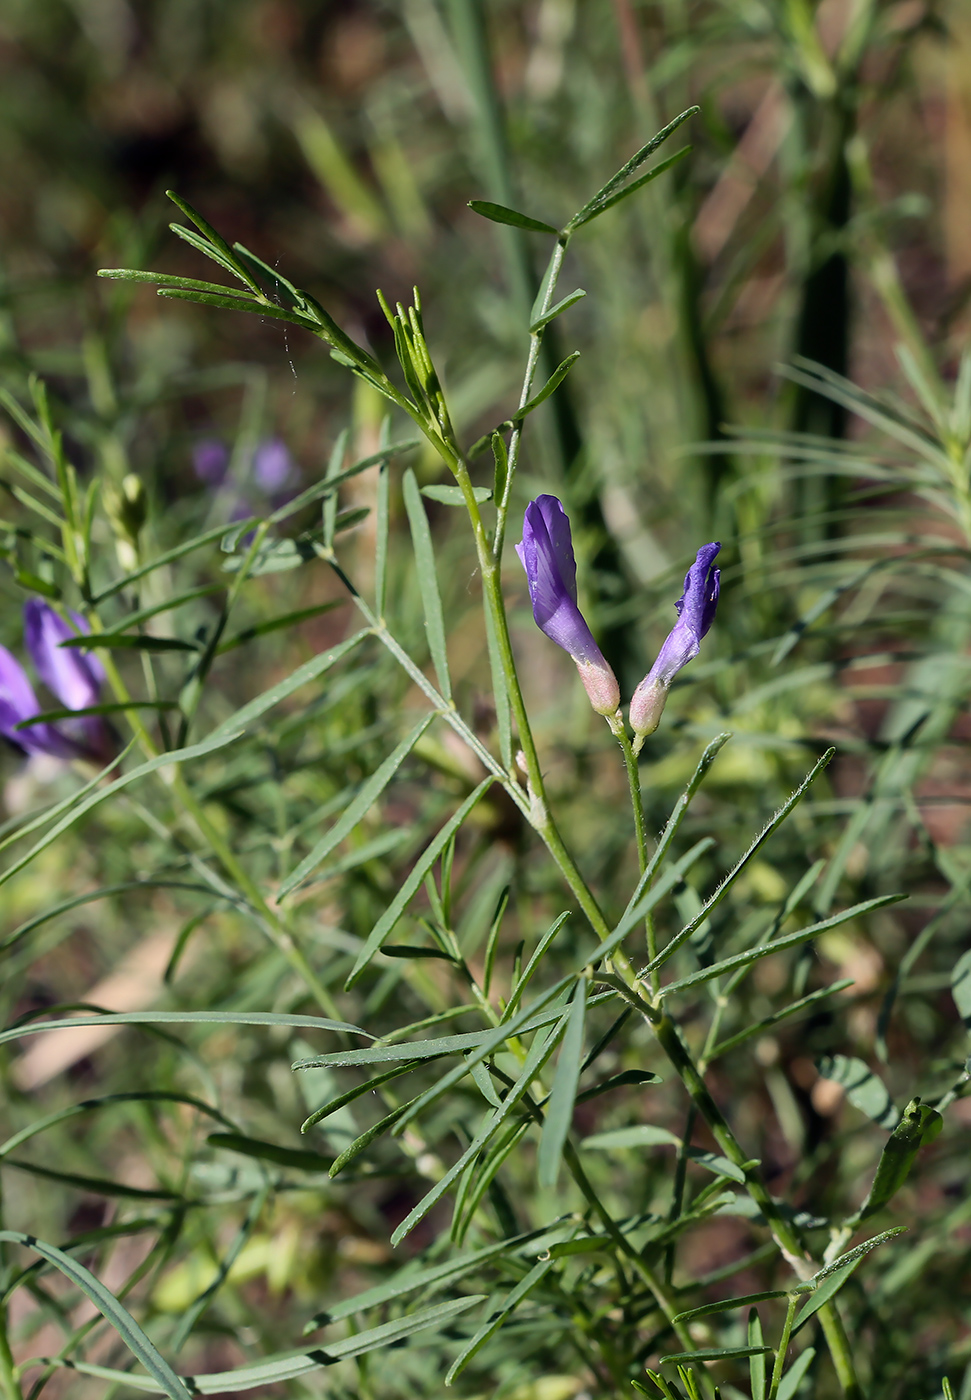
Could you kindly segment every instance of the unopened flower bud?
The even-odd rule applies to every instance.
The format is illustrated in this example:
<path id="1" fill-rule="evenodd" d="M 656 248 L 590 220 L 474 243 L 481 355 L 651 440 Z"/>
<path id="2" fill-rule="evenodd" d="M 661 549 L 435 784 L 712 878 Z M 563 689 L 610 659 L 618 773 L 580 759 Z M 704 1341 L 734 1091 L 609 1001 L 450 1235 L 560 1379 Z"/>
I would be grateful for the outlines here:
<path id="1" fill-rule="evenodd" d="M 576 566 L 569 520 L 558 498 L 544 494 L 529 504 L 525 513 L 522 542 L 515 547 L 526 572 L 535 623 L 540 630 L 570 655 L 576 665 L 592 706 L 597 713 L 609 717 L 616 714 L 620 698 L 618 682 L 611 667 L 602 654 L 577 606 Z"/>
<path id="2" fill-rule="evenodd" d="M 720 571 L 712 566 L 720 548 L 719 543 L 714 542 L 701 547 L 685 578 L 684 592 L 675 605 L 679 615 L 678 620 L 666 639 L 651 670 L 637 688 L 631 701 L 629 712 L 630 723 L 635 735 L 634 750 L 638 752 L 645 737 L 657 729 L 673 677 L 699 652 L 701 639 L 706 635 L 714 620 L 720 589 Z"/>

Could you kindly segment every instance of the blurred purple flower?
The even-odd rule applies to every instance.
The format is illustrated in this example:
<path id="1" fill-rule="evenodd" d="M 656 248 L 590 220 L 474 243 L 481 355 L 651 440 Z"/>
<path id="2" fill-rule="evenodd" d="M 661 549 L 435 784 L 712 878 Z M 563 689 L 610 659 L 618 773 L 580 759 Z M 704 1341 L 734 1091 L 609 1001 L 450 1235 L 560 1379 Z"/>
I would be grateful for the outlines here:
<path id="1" fill-rule="evenodd" d="M 29 754 L 44 753 L 60 757 L 71 757 L 76 750 L 53 726 L 45 723 L 34 725 L 22 730 L 15 729 L 18 723 L 41 713 L 34 691 L 21 665 L 5 647 L 0 646 L 0 734 L 10 742 Z"/>
<path id="2" fill-rule="evenodd" d="M 192 450 L 192 459 L 195 472 L 200 481 L 209 486 L 220 486 L 227 475 L 230 459 L 229 449 L 222 440 L 215 438 L 206 438 L 196 442 Z"/>
<path id="3" fill-rule="evenodd" d="M 657 728 L 672 679 L 687 663 L 699 654 L 701 640 L 708 632 L 714 620 L 720 589 L 720 570 L 712 566 L 720 548 L 718 541 L 701 546 L 694 562 L 685 577 L 684 592 L 675 605 L 680 617 L 663 644 L 652 669 L 637 688 L 630 704 L 630 722 L 639 742 Z"/>
<path id="4" fill-rule="evenodd" d="M 292 484 L 295 474 L 295 466 L 289 450 L 283 441 L 277 437 L 263 441 L 258 446 L 253 457 L 253 473 L 255 481 L 260 490 L 271 497 Z"/>
<path id="5" fill-rule="evenodd" d="M 24 609 L 24 640 L 40 679 L 61 702 L 64 707 L 75 710 L 87 708 L 97 704 L 105 673 L 102 665 L 95 655 L 80 649 L 62 647 L 60 643 L 88 633 L 88 627 L 78 613 L 71 612 L 71 617 L 75 625 L 71 627 L 50 605 L 37 597 L 27 600 Z"/>
<path id="6" fill-rule="evenodd" d="M 41 599 L 34 597 L 24 605 L 24 638 L 39 678 L 66 709 L 81 710 L 97 705 L 105 671 L 96 657 L 80 649 L 62 648 L 61 642 L 88 632 L 81 616 L 71 612 L 74 628 Z M 112 747 L 110 730 L 99 715 L 16 729 L 16 724 L 41 712 L 31 684 L 19 663 L 5 648 L 0 648 L 0 733 L 29 753 L 42 752 L 61 757 L 83 756 L 107 759 Z"/>
<path id="7" fill-rule="evenodd" d="M 528 505 L 524 516 L 523 538 L 516 550 L 526 572 L 534 619 L 539 629 L 573 658 L 594 710 L 609 717 L 616 713 L 619 703 L 619 687 L 613 671 L 603 656 L 577 606 L 576 567 L 569 521 L 559 500 L 552 495 L 543 495 Z"/>

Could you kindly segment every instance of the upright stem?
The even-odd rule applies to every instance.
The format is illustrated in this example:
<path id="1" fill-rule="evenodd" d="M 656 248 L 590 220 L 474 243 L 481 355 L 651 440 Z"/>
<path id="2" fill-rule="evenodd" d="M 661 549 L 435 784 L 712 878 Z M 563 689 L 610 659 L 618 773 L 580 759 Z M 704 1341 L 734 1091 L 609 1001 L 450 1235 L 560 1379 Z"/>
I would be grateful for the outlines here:
<path id="1" fill-rule="evenodd" d="M 787 1300 L 787 1312 L 777 1350 L 768 1392 L 767 1400 L 776 1400 L 782 1377 L 796 1311 L 800 1298 L 799 1294 L 790 1294 Z"/>
<path id="2" fill-rule="evenodd" d="M 0 1320 L 0 1388 L 4 1400 L 23 1400 L 22 1389 L 17 1374 L 14 1358 L 10 1347 L 7 1330 L 7 1311 L 4 1306 Z"/>

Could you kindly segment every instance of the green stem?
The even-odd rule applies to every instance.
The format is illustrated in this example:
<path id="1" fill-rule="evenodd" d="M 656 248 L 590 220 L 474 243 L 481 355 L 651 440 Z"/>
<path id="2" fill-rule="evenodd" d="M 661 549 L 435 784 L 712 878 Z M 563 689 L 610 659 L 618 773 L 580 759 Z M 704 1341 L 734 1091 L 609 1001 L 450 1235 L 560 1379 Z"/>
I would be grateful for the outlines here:
<path id="1" fill-rule="evenodd" d="M 748 1159 L 706 1086 L 674 1023 L 667 1013 L 647 1001 L 631 988 L 626 993 L 652 1026 L 659 1043 L 681 1078 L 698 1109 L 726 1157 L 742 1171 L 748 1192 L 761 1211 L 780 1250 L 799 1278 L 804 1279 L 811 1275 L 812 1267 L 797 1231 L 781 1211 L 762 1180 L 757 1164 Z M 834 1302 L 830 1301 L 819 1308 L 819 1316 L 842 1390 L 847 1400 L 862 1400 L 862 1393 L 855 1372 L 851 1348 Z"/>
<path id="2" fill-rule="evenodd" d="M 787 1301 L 787 1312 L 777 1350 L 768 1393 L 767 1400 L 776 1400 L 779 1386 L 783 1375 L 785 1363 L 797 1306 L 800 1300 L 800 1294 L 789 1294 Z"/>
<path id="3" fill-rule="evenodd" d="M 638 761 L 625 727 L 621 724 L 618 728 L 611 727 L 620 744 L 624 759 L 634 820 L 638 854 L 639 872 L 642 877 L 648 866 L 646 825 L 640 781 Z M 653 962 L 657 955 L 656 931 L 652 912 L 648 912 L 645 918 L 645 932 L 649 963 Z M 651 975 L 652 992 L 656 993 L 659 986 L 659 972 L 655 969 Z"/>
<path id="4" fill-rule="evenodd" d="M 9 1343 L 7 1328 L 7 1310 L 3 1307 L 0 1319 L 0 1386 L 4 1400 L 23 1400 L 23 1395 L 17 1374 L 14 1358 Z"/>

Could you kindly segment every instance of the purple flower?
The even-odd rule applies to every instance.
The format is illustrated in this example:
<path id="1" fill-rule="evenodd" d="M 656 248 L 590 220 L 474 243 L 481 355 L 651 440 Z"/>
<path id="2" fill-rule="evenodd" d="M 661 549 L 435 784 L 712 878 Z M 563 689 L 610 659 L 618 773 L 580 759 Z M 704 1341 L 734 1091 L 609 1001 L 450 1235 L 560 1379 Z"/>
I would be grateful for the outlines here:
<path id="1" fill-rule="evenodd" d="M 663 644 L 652 669 L 637 688 L 631 701 L 629 714 L 631 726 L 637 737 L 635 748 L 639 749 L 642 740 L 657 728 L 672 679 L 699 652 L 701 639 L 707 634 L 714 620 L 720 589 L 720 570 L 712 567 L 720 548 L 720 543 L 712 542 L 699 549 L 694 563 L 686 574 L 683 595 L 675 605 L 680 617 Z"/>
<path id="2" fill-rule="evenodd" d="M 31 684 L 19 662 L 5 647 L 0 646 L 0 735 L 29 754 L 46 753 L 61 757 L 71 757 L 75 751 L 72 745 L 51 725 L 45 723 L 34 725 L 22 730 L 16 729 L 17 724 L 41 712 Z"/>
<path id="3" fill-rule="evenodd" d="M 534 619 L 539 629 L 573 658 L 594 710 L 610 718 L 616 714 L 620 700 L 618 683 L 611 668 L 603 656 L 577 606 L 576 568 L 569 521 L 559 500 L 552 495 L 543 495 L 530 503 L 525 512 L 522 542 L 515 548 L 526 572 Z"/>
<path id="4" fill-rule="evenodd" d="M 79 649 L 62 647 L 61 643 L 87 633 L 88 629 L 83 619 L 76 612 L 70 614 L 75 624 L 73 628 L 43 600 L 32 597 L 24 606 L 24 638 L 39 678 L 66 708 L 75 710 L 88 708 L 97 704 L 104 673 L 101 663 L 94 655 Z"/>
<path id="5" fill-rule="evenodd" d="M 25 642 L 39 678 L 66 709 L 81 710 L 97 705 L 105 671 L 96 657 L 81 650 L 61 647 L 63 641 L 88 632 L 82 617 L 72 612 L 73 628 L 43 600 L 34 597 L 24 605 Z M 42 752 L 65 758 L 81 756 L 107 758 L 111 750 L 111 733 L 99 715 L 18 729 L 15 725 L 42 712 L 32 687 L 19 662 L 4 648 L 0 648 L 0 734 L 29 753 Z"/>
<path id="6" fill-rule="evenodd" d="M 253 473 L 257 486 L 266 494 L 271 496 L 290 485 L 295 473 L 294 463 L 287 447 L 281 439 L 273 438 L 261 442 L 255 452 L 253 460 Z"/>
<path id="7" fill-rule="evenodd" d="M 229 467 L 230 455 L 228 447 L 221 439 L 207 438 L 197 441 L 192 450 L 192 457 L 194 469 L 199 480 L 209 486 L 219 486 L 224 481 Z"/>

